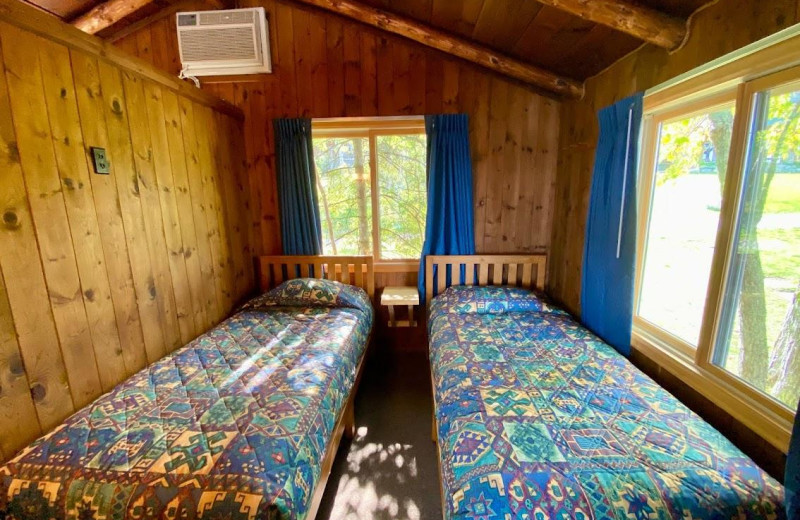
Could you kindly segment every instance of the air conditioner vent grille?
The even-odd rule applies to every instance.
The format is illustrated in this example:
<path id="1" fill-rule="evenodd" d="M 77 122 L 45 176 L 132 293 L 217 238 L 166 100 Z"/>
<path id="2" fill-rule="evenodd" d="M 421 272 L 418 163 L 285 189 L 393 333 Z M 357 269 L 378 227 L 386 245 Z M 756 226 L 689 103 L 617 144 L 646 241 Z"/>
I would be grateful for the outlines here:
<path id="1" fill-rule="evenodd" d="M 199 16 L 199 25 L 213 25 L 236 24 L 243 24 L 257 22 L 254 18 L 254 11 L 250 10 L 233 10 L 229 11 L 221 11 L 201 12 Z"/>
<path id="2" fill-rule="evenodd" d="M 186 31 L 182 36 L 183 61 L 214 60 L 252 60 L 257 59 L 256 48 L 253 44 L 253 27 L 239 27 L 236 28 L 212 29 L 208 28 L 201 31 Z"/>
<path id="3" fill-rule="evenodd" d="M 176 27 L 182 67 L 180 76 L 210 76 L 267 73 L 272 72 L 269 45 L 269 30 L 264 7 L 213 11 L 200 11 L 177 13 Z"/>

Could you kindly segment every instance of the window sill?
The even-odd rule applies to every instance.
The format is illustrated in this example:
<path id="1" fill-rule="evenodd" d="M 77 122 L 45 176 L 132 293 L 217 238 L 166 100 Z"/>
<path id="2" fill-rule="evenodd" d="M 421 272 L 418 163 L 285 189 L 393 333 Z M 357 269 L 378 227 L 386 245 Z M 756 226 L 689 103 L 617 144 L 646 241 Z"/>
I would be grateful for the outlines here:
<path id="1" fill-rule="evenodd" d="M 633 332 L 632 345 L 635 350 L 688 385 L 760 436 L 767 442 L 786 453 L 791 436 L 792 422 L 773 412 L 751 397 L 726 382 L 712 372 L 695 364 L 694 359 L 662 342 L 645 331 L 635 327 Z"/>
<path id="2" fill-rule="evenodd" d="M 390 260 L 376 261 L 374 264 L 374 269 L 376 273 L 418 273 L 419 269 L 419 260 L 412 259 L 410 260 Z"/>

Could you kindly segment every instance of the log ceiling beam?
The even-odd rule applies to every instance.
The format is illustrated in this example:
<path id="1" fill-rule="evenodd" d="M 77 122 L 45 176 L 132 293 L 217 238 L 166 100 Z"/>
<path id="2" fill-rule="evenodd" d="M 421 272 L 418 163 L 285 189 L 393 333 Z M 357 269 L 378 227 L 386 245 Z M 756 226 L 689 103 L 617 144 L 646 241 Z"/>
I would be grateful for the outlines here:
<path id="1" fill-rule="evenodd" d="M 156 0 L 109 0 L 96 6 L 87 12 L 74 19 L 70 24 L 90 34 L 96 34 L 112 26 L 150 4 Z M 106 38 L 113 41 L 153 22 L 182 10 L 199 10 L 203 8 L 197 5 L 214 10 L 231 9 L 235 7 L 235 0 L 178 0 L 178 1 L 137 22 Z"/>
<path id="2" fill-rule="evenodd" d="M 320 8 L 334 13 L 409 39 L 446 53 L 477 64 L 501 74 L 566 97 L 581 98 L 585 90 L 581 83 L 500 53 L 466 39 L 460 38 L 420 22 L 350 0 L 289 0 L 294 3 Z"/>
<path id="3" fill-rule="evenodd" d="M 73 26 L 89 34 L 95 34 L 106 28 L 111 26 L 153 2 L 155 0 L 110 0 L 96 6 L 71 22 Z"/>
<path id="4" fill-rule="evenodd" d="M 200 3 L 196 0 L 177 0 L 177 1 L 151 15 L 141 19 L 121 29 L 110 34 L 103 34 L 102 37 L 107 41 L 113 43 L 134 33 L 150 25 L 155 22 L 181 11 L 190 11 L 201 10 L 203 6 L 210 10 L 221 10 L 233 8 L 233 0 L 202 0 Z"/>
<path id="5" fill-rule="evenodd" d="M 663 48 L 670 50 L 675 50 L 683 44 L 687 34 L 687 21 L 647 7 L 631 3 L 625 0 L 536 0 L 542 4 L 547 5 L 593 22 L 607 26 Z"/>

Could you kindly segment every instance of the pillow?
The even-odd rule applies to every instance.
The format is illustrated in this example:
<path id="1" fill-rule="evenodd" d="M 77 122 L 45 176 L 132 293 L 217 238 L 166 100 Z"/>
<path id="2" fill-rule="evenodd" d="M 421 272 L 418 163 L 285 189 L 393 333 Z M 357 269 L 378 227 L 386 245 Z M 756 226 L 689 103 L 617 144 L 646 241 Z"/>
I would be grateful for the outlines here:
<path id="1" fill-rule="evenodd" d="M 368 296 L 363 289 L 336 281 L 312 278 L 299 278 L 286 281 L 269 291 L 246 303 L 240 310 L 254 310 L 267 307 L 339 307 L 360 309 L 366 312 L 371 311 L 371 304 Z"/>
<path id="2" fill-rule="evenodd" d="M 452 286 L 435 298 L 432 304 L 432 308 L 440 311 L 461 314 L 501 314 L 507 312 L 536 312 L 560 314 L 566 314 L 565 312 L 552 304 L 543 296 L 526 289 L 510 286 Z"/>

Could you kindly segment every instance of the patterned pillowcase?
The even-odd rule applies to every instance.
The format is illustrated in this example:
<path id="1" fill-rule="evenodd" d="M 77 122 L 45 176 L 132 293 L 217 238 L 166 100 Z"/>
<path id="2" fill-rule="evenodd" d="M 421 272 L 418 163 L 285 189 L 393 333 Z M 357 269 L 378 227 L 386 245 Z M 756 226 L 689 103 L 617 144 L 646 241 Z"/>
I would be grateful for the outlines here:
<path id="1" fill-rule="evenodd" d="M 560 314 L 566 314 L 564 311 L 555 306 L 544 296 L 526 289 L 510 286 L 452 286 L 432 300 L 431 312 L 443 313 L 445 312 L 461 314 L 501 314 L 507 312 L 534 312 Z"/>
<path id="2" fill-rule="evenodd" d="M 289 307 L 330 307 L 359 309 L 365 312 L 371 312 L 372 308 L 369 297 L 363 289 L 336 281 L 312 278 L 299 278 L 286 281 L 269 291 L 247 302 L 240 310 L 256 310 L 274 306 Z"/>

